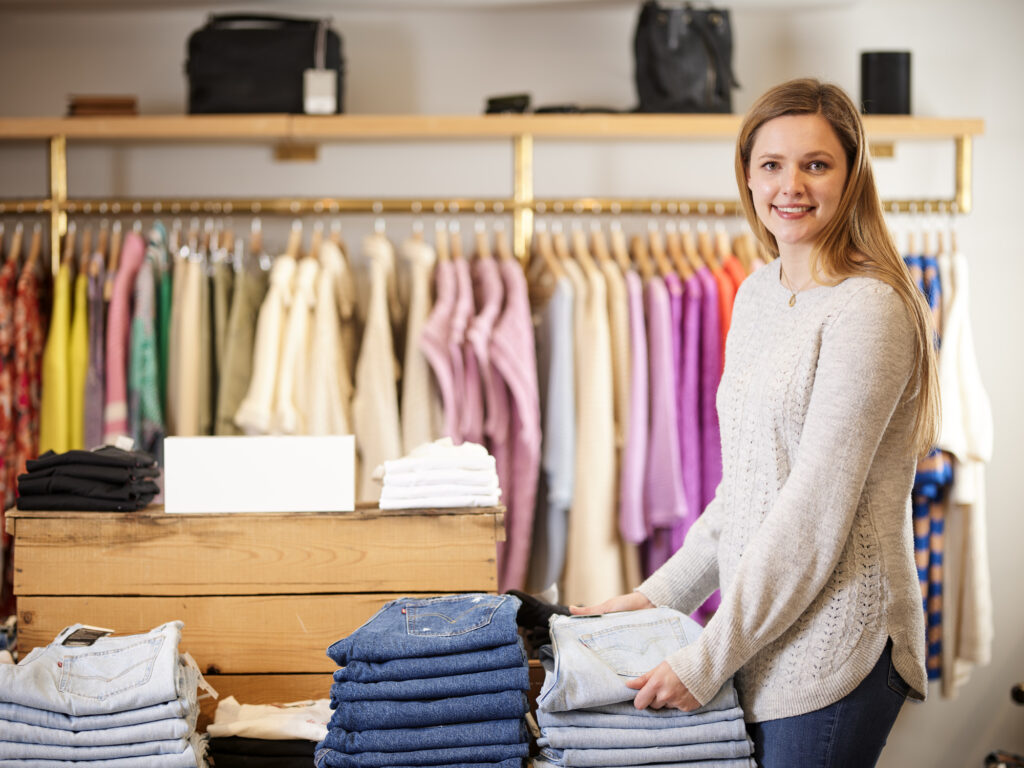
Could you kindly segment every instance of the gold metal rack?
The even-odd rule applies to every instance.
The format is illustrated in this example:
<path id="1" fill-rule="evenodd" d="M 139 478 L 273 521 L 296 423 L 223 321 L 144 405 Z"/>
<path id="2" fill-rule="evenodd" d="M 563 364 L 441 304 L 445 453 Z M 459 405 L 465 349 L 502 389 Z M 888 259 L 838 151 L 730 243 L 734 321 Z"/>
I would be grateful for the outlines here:
<path id="1" fill-rule="evenodd" d="M 0 201 L 0 214 L 48 215 L 52 243 L 59 243 L 67 229 L 68 215 L 287 215 L 381 213 L 424 215 L 479 214 L 510 214 L 513 219 L 514 253 L 523 260 L 529 252 L 535 215 L 629 214 L 735 216 L 741 212 L 736 200 L 579 198 L 575 199 L 535 199 L 533 192 L 533 140 L 734 140 L 742 118 L 737 115 L 604 115 L 374 116 L 370 115 L 314 116 L 291 115 L 197 116 L 178 115 L 105 118 L 0 118 L 0 140 L 47 140 L 49 144 L 49 197 Z M 100 142 L 220 142 L 296 144 L 326 141 L 415 141 L 511 139 L 514 165 L 512 199 L 312 198 L 274 198 L 68 199 L 67 139 Z M 972 138 L 985 130 L 981 119 L 924 118 L 904 116 L 865 116 L 864 123 L 877 156 L 891 156 L 894 140 L 953 139 L 955 146 L 955 193 L 951 199 L 886 200 L 884 206 L 890 212 L 953 210 L 965 214 L 971 211 Z M 60 248 L 51 248 L 53 270 L 58 267 Z"/>

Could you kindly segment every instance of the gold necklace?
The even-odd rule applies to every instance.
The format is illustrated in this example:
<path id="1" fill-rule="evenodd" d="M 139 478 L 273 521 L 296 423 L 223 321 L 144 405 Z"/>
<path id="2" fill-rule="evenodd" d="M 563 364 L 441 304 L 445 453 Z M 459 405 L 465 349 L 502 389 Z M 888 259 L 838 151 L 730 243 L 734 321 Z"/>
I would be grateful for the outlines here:
<path id="1" fill-rule="evenodd" d="M 783 265 L 780 258 L 780 275 L 785 284 L 786 288 L 792 293 L 788 301 L 788 306 L 792 307 L 795 305 L 797 293 L 801 292 L 811 285 L 814 280 L 813 274 L 811 277 L 803 286 L 795 290 L 793 288 L 791 283 L 785 273 Z"/>

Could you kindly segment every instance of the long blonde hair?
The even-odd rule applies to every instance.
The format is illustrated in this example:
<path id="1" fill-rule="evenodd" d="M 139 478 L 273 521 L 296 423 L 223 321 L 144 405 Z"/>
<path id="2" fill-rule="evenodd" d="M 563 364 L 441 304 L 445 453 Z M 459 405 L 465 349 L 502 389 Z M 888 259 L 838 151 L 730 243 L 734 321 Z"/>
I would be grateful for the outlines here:
<path id="1" fill-rule="evenodd" d="M 886 224 L 874 179 L 863 125 L 856 107 L 847 94 L 838 86 L 809 78 L 788 81 L 772 88 L 759 98 L 744 118 L 736 145 L 735 170 L 742 203 L 747 221 L 764 249 L 775 257 L 779 255 L 777 240 L 757 216 L 747 179 L 753 145 L 758 129 L 769 120 L 785 115 L 802 114 L 820 114 L 830 123 L 845 152 L 849 169 L 845 187 L 835 214 L 825 227 L 814 246 L 810 266 L 812 275 L 834 283 L 851 276 L 871 276 L 891 286 L 906 306 L 916 330 L 914 369 L 918 393 L 911 443 L 918 457 L 925 455 L 937 441 L 939 421 L 939 392 L 932 320 L 926 301 L 895 246 Z"/>

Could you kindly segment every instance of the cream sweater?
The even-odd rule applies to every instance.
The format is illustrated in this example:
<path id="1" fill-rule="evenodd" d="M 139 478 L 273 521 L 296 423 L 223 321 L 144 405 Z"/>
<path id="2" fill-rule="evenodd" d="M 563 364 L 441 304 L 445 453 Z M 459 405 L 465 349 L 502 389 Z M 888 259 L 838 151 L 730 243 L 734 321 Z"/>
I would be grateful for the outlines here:
<path id="1" fill-rule="evenodd" d="M 690 613 L 719 585 L 723 602 L 698 641 L 668 657 L 669 664 L 700 702 L 707 702 L 733 673 L 747 721 L 756 722 L 807 713 L 835 702 L 854 689 L 875 664 L 890 636 L 896 670 L 922 698 L 926 688 L 923 610 L 914 561 L 910 496 L 916 463 L 906 444 L 912 427 L 914 396 L 910 382 L 914 343 L 911 319 L 893 289 L 870 278 L 850 278 L 835 286 L 820 286 L 799 294 L 795 306 L 788 306 L 790 293 L 780 285 L 778 261 L 750 276 L 739 289 L 727 345 L 725 369 L 717 400 L 722 436 L 723 478 L 715 497 L 690 531 L 680 551 L 638 588 L 653 602 Z"/>

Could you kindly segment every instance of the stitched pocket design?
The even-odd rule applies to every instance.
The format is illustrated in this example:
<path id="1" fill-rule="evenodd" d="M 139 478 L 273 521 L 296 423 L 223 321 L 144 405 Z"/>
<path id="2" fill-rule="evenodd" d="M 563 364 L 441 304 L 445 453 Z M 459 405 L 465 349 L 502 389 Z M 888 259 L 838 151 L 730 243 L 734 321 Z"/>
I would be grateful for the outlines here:
<path id="1" fill-rule="evenodd" d="M 165 640 L 164 636 L 158 636 L 115 649 L 64 656 L 61 661 L 62 673 L 59 686 L 61 691 L 69 694 L 102 701 L 114 695 L 145 685 L 151 678 L 156 659 Z"/>
<path id="2" fill-rule="evenodd" d="M 450 637 L 468 633 L 489 625 L 496 610 L 506 598 L 502 596 L 481 594 L 477 595 L 435 598 L 419 601 L 411 601 L 405 605 L 407 631 L 409 635 L 429 637 Z"/>
<path id="3" fill-rule="evenodd" d="M 684 628 L 678 619 L 670 618 L 619 626 L 581 635 L 579 641 L 618 675 L 625 677 L 639 677 L 654 668 L 669 655 L 687 644 Z"/>

